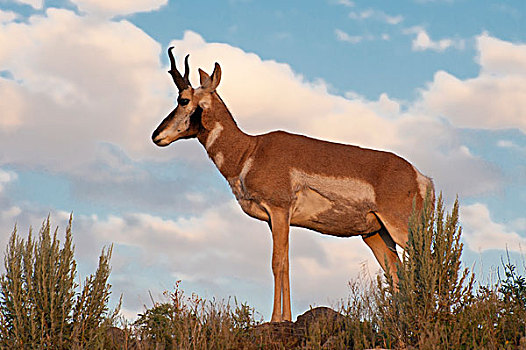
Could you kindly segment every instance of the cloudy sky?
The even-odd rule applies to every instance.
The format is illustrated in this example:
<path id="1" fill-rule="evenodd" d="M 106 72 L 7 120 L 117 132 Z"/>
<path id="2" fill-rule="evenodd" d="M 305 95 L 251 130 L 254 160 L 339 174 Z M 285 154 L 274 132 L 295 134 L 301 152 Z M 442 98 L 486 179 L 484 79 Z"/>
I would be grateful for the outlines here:
<path id="1" fill-rule="evenodd" d="M 198 66 L 209 72 L 217 60 L 224 72 L 218 91 L 242 128 L 252 134 L 281 129 L 325 139 L 396 152 L 431 177 L 450 205 L 457 194 L 461 202 L 465 265 L 474 267 L 481 280 L 489 280 L 506 248 L 519 266 L 526 244 L 526 3 L 521 1 L 455 0 L 353 1 L 349 0 L 287 1 L 231 0 L 225 1 L 119 0 L 0 0 L 0 244 L 3 248 L 15 224 L 24 235 L 51 213 L 54 224 L 64 228 L 69 213 L 74 212 L 74 231 L 80 278 L 93 271 L 102 247 L 114 243 L 111 282 L 115 297 L 123 293 L 125 315 L 130 318 L 151 304 L 148 292 L 158 297 L 180 280 L 186 293 L 196 292 L 206 298 L 235 296 L 255 307 L 266 320 L 271 316 L 272 278 L 270 267 L 270 234 L 265 224 L 243 215 L 226 183 L 196 140 L 180 141 L 165 149 L 157 148 L 150 140 L 151 132 L 173 107 L 177 91 L 167 71 L 166 47 L 175 44 L 178 59 L 190 52 L 191 79 L 196 87 Z M 298 228 L 291 231 L 291 257 L 293 312 L 296 316 L 312 305 L 332 305 L 347 294 L 347 281 L 358 276 L 363 266 L 373 274 L 379 267 L 360 238 L 336 239 Z"/>

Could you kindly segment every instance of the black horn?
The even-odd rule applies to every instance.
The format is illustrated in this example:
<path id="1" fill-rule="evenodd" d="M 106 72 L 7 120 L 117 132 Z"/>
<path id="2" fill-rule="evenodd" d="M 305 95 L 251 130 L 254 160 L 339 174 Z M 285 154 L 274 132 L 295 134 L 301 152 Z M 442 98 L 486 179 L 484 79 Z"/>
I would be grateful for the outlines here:
<path id="1" fill-rule="evenodd" d="M 188 77 L 189 75 L 188 54 L 185 58 L 185 72 L 183 77 L 177 69 L 175 64 L 175 60 L 172 51 L 173 47 L 168 48 L 168 53 L 170 61 L 170 70 L 168 71 L 172 76 L 174 82 L 179 90 L 180 92 L 190 86 L 190 83 Z"/>

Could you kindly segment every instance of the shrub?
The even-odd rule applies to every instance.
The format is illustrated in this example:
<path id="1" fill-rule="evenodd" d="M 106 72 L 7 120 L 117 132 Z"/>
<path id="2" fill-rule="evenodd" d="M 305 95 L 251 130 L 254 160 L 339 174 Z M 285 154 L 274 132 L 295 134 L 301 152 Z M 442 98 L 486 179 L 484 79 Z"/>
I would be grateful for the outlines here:
<path id="1" fill-rule="evenodd" d="M 251 328 L 260 323 L 254 319 L 254 310 L 245 304 L 239 304 L 235 299 L 232 305 L 229 299 L 227 302 L 207 301 L 194 294 L 187 298 L 179 287 L 180 280 L 178 281 L 173 292 L 165 294 L 170 301 L 161 303 L 155 302 L 152 308 L 146 310 L 133 324 L 135 336 L 144 349 L 218 349 L 251 348 L 253 335 L 249 332 Z"/>
<path id="2" fill-rule="evenodd" d="M 42 225 L 37 240 L 33 238 L 31 228 L 26 241 L 18 235 L 16 225 L 11 235 L 4 257 L 5 273 L 0 276 L 0 347 L 43 349 L 94 349 L 101 348 L 104 337 L 104 324 L 110 324 L 109 320 L 117 314 L 118 308 L 111 314 L 107 306 L 110 294 L 110 286 L 107 282 L 110 272 L 109 262 L 113 248 L 103 249 L 99 259 L 98 267 L 95 274 L 87 277 L 83 286 L 74 282 L 77 274 L 72 241 L 72 216 L 66 229 L 64 242 L 61 249 L 57 235 L 58 227 L 52 234 L 49 216 Z"/>
<path id="3" fill-rule="evenodd" d="M 387 272 L 384 280 L 379 279 L 377 291 L 370 291 L 377 296 L 375 306 L 378 312 L 377 327 L 379 336 L 383 337 L 382 345 L 387 347 L 433 349 L 516 348 L 522 345 L 526 350 L 526 280 L 516 272 L 515 266 L 510 263 L 503 264 L 506 279 L 493 286 L 479 286 L 476 292 L 474 275 L 468 269 L 461 266 L 461 255 L 463 246 L 460 240 L 462 231 L 459 225 L 459 205 L 456 199 L 450 214 L 445 213 L 441 195 L 435 205 L 427 198 L 424 202 L 422 212 L 412 214 L 409 225 L 409 239 L 398 270 L 399 283 L 396 284 Z"/>
<path id="4" fill-rule="evenodd" d="M 518 274 L 516 267 L 510 261 L 509 254 L 507 254 L 507 262 L 502 261 L 504 273 L 504 279 L 499 281 L 500 285 L 498 291 L 500 298 L 500 308 L 499 312 L 500 318 L 498 324 L 499 332 L 501 335 L 501 341 L 508 344 L 519 345 L 522 338 L 526 336 L 526 278 Z M 523 343 L 526 343 L 526 338 L 524 338 Z"/>

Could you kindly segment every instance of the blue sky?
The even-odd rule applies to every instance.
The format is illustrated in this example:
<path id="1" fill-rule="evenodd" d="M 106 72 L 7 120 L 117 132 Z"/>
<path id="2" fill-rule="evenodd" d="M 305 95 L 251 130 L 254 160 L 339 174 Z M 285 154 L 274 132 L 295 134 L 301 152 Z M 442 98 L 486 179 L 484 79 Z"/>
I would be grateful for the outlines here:
<path id="1" fill-rule="evenodd" d="M 457 195 L 460 199 L 464 240 L 464 262 L 481 274 L 481 279 L 490 279 L 506 248 L 521 267 L 526 237 L 526 4 L 521 1 L 462 1 L 458 0 L 358 1 L 341 0 L 299 1 L 262 1 L 72 0 L 68 1 L 0 0 L 0 243 L 3 247 L 16 222 L 21 232 L 38 225 L 49 214 L 61 228 L 72 211 L 80 275 L 92 272 L 103 245 L 115 244 L 111 281 L 115 295 L 124 294 L 124 314 L 130 318 L 150 303 L 148 291 L 159 297 L 179 279 L 185 291 L 218 298 L 234 295 L 254 306 L 268 320 L 271 303 L 270 236 L 266 225 L 244 216 L 227 185 L 196 140 L 180 141 L 165 149 L 156 148 L 150 141 L 151 132 L 172 108 L 177 94 L 167 70 L 166 47 L 175 45 L 178 62 L 190 52 L 191 80 L 197 85 L 197 67 L 210 72 L 216 60 L 224 73 L 218 90 L 243 130 L 253 134 L 280 128 L 325 139 L 396 152 L 433 178 L 449 206 Z M 346 281 L 359 275 L 362 265 L 374 275 L 379 267 L 361 239 L 338 239 L 295 228 L 291 234 L 291 257 L 293 313 L 298 315 L 311 305 L 330 305 L 346 295 Z"/>

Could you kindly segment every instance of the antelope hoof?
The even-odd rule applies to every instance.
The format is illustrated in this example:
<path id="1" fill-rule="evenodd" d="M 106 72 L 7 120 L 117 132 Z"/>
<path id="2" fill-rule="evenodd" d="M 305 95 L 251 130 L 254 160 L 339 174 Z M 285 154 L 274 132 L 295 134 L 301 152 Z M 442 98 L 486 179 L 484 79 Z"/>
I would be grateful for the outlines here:
<path id="1" fill-rule="evenodd" d="M 272 323 L 277 322 L 282 322 L 284 321 L 281 315 L 272 315 L 271 320 Z"/>

